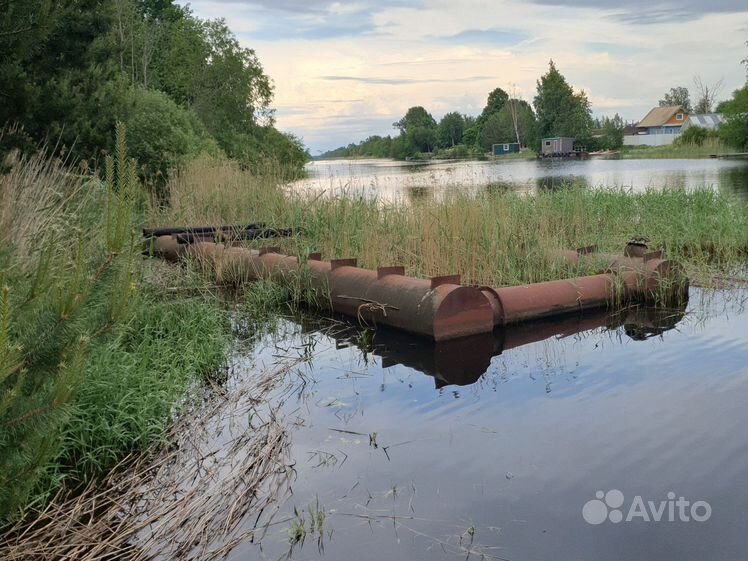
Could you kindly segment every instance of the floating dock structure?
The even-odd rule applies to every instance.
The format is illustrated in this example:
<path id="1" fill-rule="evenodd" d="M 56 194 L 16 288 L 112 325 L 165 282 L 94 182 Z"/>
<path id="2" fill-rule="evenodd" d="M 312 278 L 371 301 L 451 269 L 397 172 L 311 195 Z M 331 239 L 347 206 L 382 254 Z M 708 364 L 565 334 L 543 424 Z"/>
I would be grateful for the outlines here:
<path id="1" fill-rule="evenodd" d="M 223 236 L 228 229 L 222 227 L 211 230 L 187 228 L 144 231 L 147 251 L 166 260 L 194 259 L 219 282 L 235 284 L 261 279 L 297 286 L 302 280 L 321 297 L 326 299 L 334 312 L 350 316 L 368 325 L 383 325 L 437 341 L 445 341 L 491 332 L 496 327 L 592 309 L 606 308 L 612 304 L 656 299 L 685 300 L 688 282 L 680 266 L 662 258 L 662 253 L 645 253 L 640 256 L 616 256 L 596 253 L 593 248 L 556 252 L 551 256 L 572 265 L 585 261 L 597 274 L 518 286 L 496 288 L 461 285 L 459 274 L 425 279 L 406 276 L 403 266 L 382 267 L 372 270 L 358 267 L 355 259 L 322 260 L 320 254 L 312 254 L 302 263 L 297 257 L 281 254 L 279 248 L 271 247 L 255 250 L 237 246 L 237 239 L 288 235 L 288 231 L 242 228 L 233 232 L 266 232 L 262 236 L 254 233 L 245 237 Z M 226 237 L 226 242 L 206 241 L 210 237 L 217 238 Z"/>

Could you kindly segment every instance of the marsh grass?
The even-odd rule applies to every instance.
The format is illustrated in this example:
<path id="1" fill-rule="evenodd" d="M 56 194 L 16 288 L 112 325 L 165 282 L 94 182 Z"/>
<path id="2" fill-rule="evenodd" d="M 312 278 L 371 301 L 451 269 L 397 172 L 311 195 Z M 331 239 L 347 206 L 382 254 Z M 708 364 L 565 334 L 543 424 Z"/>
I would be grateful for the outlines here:
<path id="1" fill-rule="evenodd" d="M 692 143 L 684 144 L 673 144 L 665 146 L 649 147 L 625 147 L 621 152 L 623 159 L 667 159 L 671 158 L 676 159 L 691 159 L 706 158 L 716 154 L 718 155 L 737 151 L 722 143 L 718 138 L 708 138 L 701 144 Z"/>
<path id="2" fill-rule="evenodd" d="M 357 257 L 359 265 L 366 267 L 404 265 L 408 274 L 425 277 L 460 273 L 464 283 L 497 286 L 506 286 L 588 274 L 593 271 L 564 266 L 548 258 L 548 250 L 576 248 L 596 244 L 600 251 L 620 253 L 631 236 L 647 236 L 653 249 L 665 246 L 668 257 L 682 262 L 693 282 L 712 287 L 717 276 L 734 277 L 748 256 L 748 204 L 708 188 L 693 190 L 648 190 L 640 192 L 618 189 L 588 189 L 572 186 L 528 196 L 504 190 L 468 195 L 456 190 L 441 201 L 421 200 L 406 204 L 396 204 L 348 194 L 336 195 L 324 193 L 312 198 L 295 193 L 292 185 L 282 188 L 274 178 L 249 175 L 230 163 L 195 162 L 170 183 L 172 207 L 149 218 L 153 225 L 181 224 L 266 222 L 269 226 L 298 228 L 302 234 L 292 238 L 271 241 L 289 254 L 302 255 L 321 250 L 324 258 Z"/>
<path id="3" fill-rule="evenodd" d="M 187 385 L 219 364 L 226 346 L 227 323 L 221 310 L 203 297 L 171 299 L 150 285 L 141 257 L 136 228 L 143 218 L 147 200 L 134 172 L 136 166 L 127 156 L 124 128 L 118 127 L 116 155 L 107 159 L 104 181 L 93 175 L 78 175 L 43 151 L 32 157 L 10 157 L 6 164 L 7 173 L 0 177 L 0 527 L 22 517 L 32 518 L 61 487 L 76 488 L 104 472 L 132 452 L 142 449 L 163 436 L 164 428 Z"/>

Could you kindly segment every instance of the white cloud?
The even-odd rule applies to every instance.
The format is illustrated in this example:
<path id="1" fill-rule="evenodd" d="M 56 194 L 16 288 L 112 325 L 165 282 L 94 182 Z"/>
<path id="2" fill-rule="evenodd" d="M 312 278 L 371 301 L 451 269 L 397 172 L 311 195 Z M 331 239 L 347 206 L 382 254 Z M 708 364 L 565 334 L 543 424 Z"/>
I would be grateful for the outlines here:
<path id="1" fill-rule="evenodd" d="M 192 2 L 193 11 L 200 17 L 224 17 L 245 46 L 254 48 L 276 87 L 277 126 L 302 136 L 313 152 L 360 140 L 371 134 L 393 134 L 392 124 L 412 105 L 422 105 L 438 117 L 453 109 L 477 115 L 491 88 L 515 86 L 525 100 L 533 100 L 536 79 L 544 72 L 551 57 L 572 85 L 587 92 L 596 114 L 620 113 L 625 119 L 637 120 L 673 85 L 692 86 L 693 75 L 700 74 L 708 83 L 724 78 L 726 94 L 743 83 L 746 74 L 738 62 L 744 57 L 748 6 L 739 11 L 742 0 L 720 0 L 715 3 L 690 2 L 682 14 L 674 4 L 640 0 L 630 5 L 611 0 L 582 6 L 570 0 L 537 0 L 544 4 L 512 0 L 439 0 L 421 4 L 395 0 L 345 2 L 286 0 Z M 661 15 L 645 25 L 636 19 L 645 4 L 649 12 Z"/>

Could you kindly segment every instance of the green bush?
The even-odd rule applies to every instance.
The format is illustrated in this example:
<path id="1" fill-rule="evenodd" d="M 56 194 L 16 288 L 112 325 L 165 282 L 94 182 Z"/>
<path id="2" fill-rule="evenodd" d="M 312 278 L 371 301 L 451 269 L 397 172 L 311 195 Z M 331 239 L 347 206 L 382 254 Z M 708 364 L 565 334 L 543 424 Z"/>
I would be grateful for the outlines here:
<path id="1" fill-rule="evenodd" d="M 702 127 L 696 126 L 691 126 L 684 131 L 679 138 L 676 139 L 674 143 L 678 146 L 687 146 L 689 145 L 702 146 L 707 139 L 717 137 L 717 133 Z"/>
<path id="2" fill-rule="evenodd" d="M 142 178 L 158 187 L 166 180 L 170 171 L 203 153 L 218 156 L 222 155 L 222 151 L 194 113 L 179 106 L 164 93 L 139 87 L 129 89 L 122 112 L 122 120 L 126 124 L 132 155 L 140 164 L 140 173 Z"/>
<path id="3" fill-rule="evenodd" d="M 734 92 L 733 98 L 720 104 L 717 109 L 719 113 L 723 113 L 726 121 L 721 125 L 719 131 L 720 139 L 726 144 L 741 150 L 748 149 L 748 84 L 742 88 Z"/>

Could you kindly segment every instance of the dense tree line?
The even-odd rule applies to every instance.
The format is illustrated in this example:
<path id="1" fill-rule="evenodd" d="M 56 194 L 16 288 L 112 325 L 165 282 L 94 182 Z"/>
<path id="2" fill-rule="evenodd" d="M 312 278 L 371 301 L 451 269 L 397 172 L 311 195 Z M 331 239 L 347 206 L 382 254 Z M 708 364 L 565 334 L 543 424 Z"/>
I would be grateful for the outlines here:
<path id="1" fill-rule="evenodd" d="M 622 142 L 623 123 L 619 117 L 607 121 L 607 133 L 603 141 L 592 137 L 593 127 L 589 100 L 583 92 L 575 92 L 550 60 L 548 72 L 539 79 L 533 105 L 497 87 L 489 93 L 485 107 L 478 116 L 463 115 L 458 112 L 449 112 L 438 122 L 421 106 L 411 107 L 403 118 L 393 124 L 400 134 L 393 136 L 373 136 L 357 144 L 352 144 L 325 153 L 321 157 L 389 157 L 401 159 L 430 154 L 441 157 L 464 157 L 477 156 L 491 151 L 493 144 L 518 143 L 524 147 L 539 151 L 541 138 L 549 136 L 572 136 L 581 144 L 598 148 L 619 147 Z M 611 130 L 614 126 L 619 127 L 615 132 Z"/>
<path id="2" fill-rule="evenodd" d="M 524 148 L 539 150 L 542 137 L 567 136 L 575 138 L 577 146 L 590 150 L 617 150 L 623 146 L 624 129 L 626 124 L 617 113 L 612 117 L 592 118 L 590 103 L 584 91 L 576 92 L 561 74 L 551 59 L 547 72 L 537 81 L 537 89 L 532 105 L 498 88 L 489 93 L 486 105 L 478 117 L 449 112 L 438 122 L 421 106 L 411 107 L 403 118 L 393 125 L 400 133 L 394 136 L 372 136 L 357 144 L 350 144 L 325 153 L 320 157 L 388 157 L 398 159 L 425 157 L 476 157 L 491 151 L 493 144 L 518 143 Z M 681 86 L 671 88 L 658 103 L 662 106 L 681 105 L 687 112 L 706 113 L 717 112 L 723 114 L 725 122 L 716 132 L 690 127 L 679 140 L 679 144 L 702 144 L 708 137 L 717 137 L 729 147 L 748 148 L 748 85 L 736 91 L 731 99 L 718 104 L 716 100 L 723 81 L 707 84 L 697 75 L 694 79 L 695 103 L 692 104 L 688 88 Z M 742 61 L 748 70 L 748 58 Z"/>
<path id="3" fill-rule="evenodd" d="M 57 146 L 60 154 L 98 166 L 103 153 L 110 150 L 115 122 L 125 122 L 133 154 L 142 165 L 141 174 L 157 184 L 171 168 L 202 152 L 235 158 L 250 167 L 263 166 L 268 159 L 277 159 L 288 173 L 298 173 L 308 157 L 299 139 L 276 130 L 270 105 L 274 88 L 253 50 L 242 47 L 223 20 L 202 21 L 171 0 L 0 0 L 0 126 L 6 125 L 0 140 L 0 152 L 13 147 L 31 151 L 44 141 Z"/>

